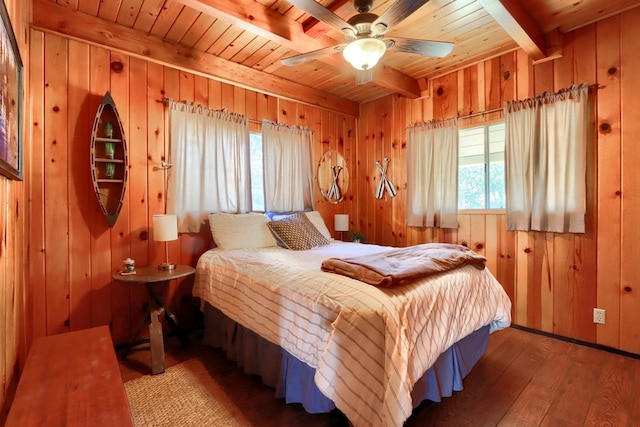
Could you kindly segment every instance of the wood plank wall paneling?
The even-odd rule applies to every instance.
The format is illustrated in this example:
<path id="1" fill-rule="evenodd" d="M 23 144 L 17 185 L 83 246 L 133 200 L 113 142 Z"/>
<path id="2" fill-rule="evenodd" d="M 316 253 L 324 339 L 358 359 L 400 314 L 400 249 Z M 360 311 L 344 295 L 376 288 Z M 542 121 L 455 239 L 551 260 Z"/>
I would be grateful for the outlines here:
<path id="1" fill-rule="evenodd" d="M 27 166 L 31 153 L 29 149 L 29 137 L 24 134 L 24 129 L 30 128 L 31 112 L 27 99 L 24 99 L 23 156 L 23 181 L 12 180 L 0 175 L 0 354 L 0 425 L 4 425 L 8 408 L 17 387 L 20 369 L 26 358 L 30 333 L 28 319 L 32 307 L 29 305 L 30 291 L 27 287 L 27 273 L 28 232 L 27 227 L 29 215 L 30 190 L 27 185 L 31 172 Z M 29 91 L 29 65 L 31 54 L 28 39 L 28 26 L 31 9 L 30 3 L 16 0 L 4 0 L 24 65 L 25 93 Z M 34 109 L 40 108 L 42 104 L 37 104 Z M 42 264 L 37 268 L 45 268 Z"/>
<path id="2" fill-rule="evenodd" d="M 91 273 L 90 264 L 80 262 L 82 255 L 91 252 L 90 229 L 69 227 L 69 283 L 74 285 L 69 289 L 70 311 L 70 327 L 74 330 L 89 328 L 91 324 L 91 305 L 75 295 L 82 296 L 87 295 L 91 288 Z M 69 224 L 81 223 L 87 216 L 86 201 L 93 196 L 93 185 L 85 178 L 90 172 L 88 162 L 90 147 L 85 144 L 72 144 L 67 145 L 69 163 L 78 166 L 69 169 L 68 193 L 69 197 Z M 69 63 L 76 65 L 69 68 L 69 99 L 81 99 L 89 90 L 90 81 L 89 76 L 83 69 L 89 66 L 90 50 L 87 44 L 71 41 L 68 46 Z M 91 125 L 93 118 L 86 103 L 70 103 L 67 118 L 67 126 L 69 134 L 69 141 L 83 141 L 91 131 Z"/>
<path id="3" fill-rule="evenodd" d="M 533 64 L 530 58 L 519 50 L 430 81 L 428 97 L 412 101 L 389 97 L 362 105 L 359 123 L 362 142 L 371 148 L 361 150 L 362 158 L 372 151 L 392 148 L 393 141 L 384 141 L 382 148 L 372 143 L 372 123 L 383 125 L 376 132 L 389 133 L 415 122 L 446 118 L 501 106 L 507 100 L 528 98 L 545 91 L 555 91 L 583 81 L 593 86 L 590 96 L 589 142 L 587 148 L 587 173 L 586 234 L 567 234 L 505 231 L 505 214 L 459 213 L 459 229 L 450 231 L 403 228 L 392 209 L 375 210 L 371 200 L 362 201 L 368 223 L 392 227 L 391 234 L 397 236 L 402 232 L 405 237 L 393 241 L 401 245 L 417 244 L 437 240 L 467 244 L 488 257 L 488 264 L 512 299 L 513 321 L 517 324 L 589 342 L 597 343 L 636 353 L 640 352 L 640 315 L 637 310 L 639 295 L 634 262 L 640 255 L 636 242 L 640 236 L 635 223 L 640 211 L 640 183 L 636 166 L 640 161 L 640 150 L 633 140 L 640 130 L 637 118 L 640 102 L 635 94 L 640 91 L 640 86 L 634 76 L 640 73 L 640 58 L 633 52 L 640 43 L 640 35 L 630 27 L 640 21 L 640 10 L 636 8 L 564 35 L 563 56 L 555 60 Z M 377 111 L 387 108 L 390 99 L 394 110 L 405 110 L 404 114 L 395 114 L 391 124 L 378 120 Z M 499 112 L 462 120 L 463 126 L 489 122 L 501 116 Z M 607 324 L 596 326 L 592 320 L 594 306 L 607 309 Z M 357 181 L 364 182 L 370 179 L 369 169 L 359 164 Z M 406 182 L 406 170 L 394 169 L 397 182 Z M 381 238 L 388 233 L 376 230 L 377 243 L 388 243 Z"/>
<path id="4" fill-rule="evenodd" d="M 193 102 L 242 114 L 253 120 L 267 119 L 292 125 L 309 126 L 314 132 L 314 164 L 327 149 L 339 150 L 355 168 L 356 157 L 352 155 L 357 137 L 356 118 L 269 96 L 90 45 L 34 30 L 31 34 L 33 44 L 31 81 L 34 116 L 32 160 L 30 164 L 33 219 L 31 225 L 33 241 L 44 251 L 36 251 L 30 265 L 33 288 L 34 313 L 30 323 L 36 337 L 99 325 L 109 325 L 115 344 L 124 344 L 130 340 L 144 318 L 146 295 L 145 287 L 132 287 L 113 282 L 110 278 L 126 257 L 133 257 L 139 266 L 164 262 L 164 245 L 153 241 L 151 226 L 153 214 L 165 212 L 167 178 L 171 171 L 160 167 L 161 162 L 169 159 L 168 121 L 162 97 Z M 89 159 L 90 133 L 95 112 L 106 91 L 110 91 L 121 117 L 129 152 L 129 181 L 122 211 L 114 227 L 109 228 L 99 209 L 90 181 Z M 193 277 L 171 282 L 163 291 L 168 306 L 187 328 L 196 327 L 198 304 L 190 297 Z M 178 241 L 169 242 L 169 260 L 195 266 L 197 258 L 213 244 L 206 224 L 199 233 L 181 235 Z M 328 225 L 332 229 L 334 212 L 345 211 L 356 217 L 357 197 L 336 206 L 325 202 L 316 190 L 314 197 Z"/>
<path id="5" fill-rule="evenodd" d="M 70 170 L 68 158 L 67 97 L 68 80 L 67 69 L 68 59 L 67 44 L 64 39 L 47 37 L 44 46 L 45 53 L 44 58 L 46 66 L 44 76 L 44 111 L 51 118 L 44 122 L 44 158 L 46 166 L 44 172 L 45 191 L 44 196 L 44 228 L 50 231 L 45 233 L 45 250 L 46 254 L 45 271 L 47 281 L 56 285 L 47 287 L 46 298 L 46 331 L 48 336 L 68 330 L 70 309 L 69 302 L 69 235 L 68 174 Z"/>
<path id="6" fill-rule="evenodd" d="M 619 295 L 621 270 L 621 183 L 621 170 L 618 168 L 606 174 L 597 173 L 598 202 L 597 255 L 597 296 L 598 306 L 606 310 L 608 328 L 597 328 L 597 341 L 611 347 L 618 347 L 620 342 L 620 300 Z M 598 121 L 596 125 L 598 132 L 597 157 L 597 171 L 608 170 L 608 165 L 619 164 L 621 160 L 620 45 L 612 45 L 606 41 L 619 37 L 620 25 L 619 16 L 597 23 L 596 32 L 597 80 L 602 87 L 598 91 L 597 103 Z"/>
<path id="7" fill-rule="evenodd" d="M 435 241 L 464 243 L 486 255 L 490 267 L 512 300 L 515 323 L 640 354 L 639 290 L 635 272 L 640 229 L 635 226 L 640 209 L 640 182 L 636 173 L 640 150 L 635 141 L 640 128 L 638 120 L 640 59 L 635 51 L 640 42 L 636 28 L 640 11 L 636 8 L 564 35 L 563 58 L 535 64 L 519 50 L 430 81 L 426 98 L 410 100 L 395 94 L 361 106 L 360 119 L 273 97 L 54 35 L 26 30 L 30 5 L 7 0 L 11 16 L 17 18 L 18 37 L 27 63 L 28 131 L 25 138 L 25 184 L 0 178 L 0 298 L 5 326 L 0 336 L 0 344 L 5 350 L 0 362 L 3 406 L 15 385 L 17 368 L 34 337 L 99 325 L 110 325 L 118 345 L 128 341 L 144 316 L 145 291 L 113 284 L 110 275 L 128 255 L 141 264 L 156 264 L 164 260 L 164 247 L 151 239 L 151 215 L 164 212 L 167 172 L 158 165 L 168 158 L 168 125 L 162 97 L 182 99 L 245 114 L 250 117 L 312 128 L 314 164 L 327 149 L 336 149 L 344 155 L 349 168 L 350 182 L 346 200 L 336 206 L 323 200 L 316 187 L 314 199 L 331 230 L 335 212 L 349 212 L 352 230 L 362 230 L 370 242 L 400 246 Z M 461 212 L 459 230 L 408 229 L 404 221 L 406 197 L 406 126 L 411 123 L 466 114 L 500 106 L 509 99 L 525 99 L 543 91 L 554 91 L 581 81 L 599 86 L 593 94 L 593 144 L 588 147 L 587 231 L 584 235 L 508 232 L 504 213 L 484 214 Z M 89 132 L 98 104 L 107 90 L 111 90 L 123 119 L 130 152 L 130 176 L 125 209 L 113 230 L 107 226 L 91 189 L 88 166 Z M 191 265 L 212 244 L 209 232 L 205 229 L 169 244 L 169 259 Z M 189 296 L 192 279 L 184 279 L 166 288 L 169 305 L 188 326 L 195 325 L 195 305 Z M 374 161 L 391 157 L 388 174 L 398 191 L 396 198 L 375 199 L 375 187 L 380 175 Z M 595 306 L 607 309 L 607 324 L 595 326 L 590 319 Z M 499 113 L 466 119 L 464 125 L 482 123 L 499 117 Z M 110 65 L 120 61 L 122 69 Z"/>
<path id="8" fill-rule="evenodd" d="M 640 74 L 640 58 L 637 52 L 637 46 L 640 46 L 640 32 L 636 29 L 640 20 L 640 8 L 635 8 L 620 16 L 620 82 L 622 124 L 621 133 L 621 164 L 609 165 L 612 173 L 618 173 L 618 168 L 621 168 L 622 178 L 621 192 L 622 196 L 622 221 L 621 286 L 614 293 L 620 297 L 620 347 L 636 353 L 640 353 L 640 310 L 640 283 L 637 277 L 637 261 L 640 256 L 640 246 L 637 242 L 640 237 L 638 222 L 640 207 L 640 188 L 638 176 L 638 166 L 640 162 L 640 147 L 637 141 L 640 134 L 640 96 L 640 82 L 638 78 Z M 599 173 L 608 173 L 608 169 Z M 616 40 L 615 34 L 611 39 Z"/>

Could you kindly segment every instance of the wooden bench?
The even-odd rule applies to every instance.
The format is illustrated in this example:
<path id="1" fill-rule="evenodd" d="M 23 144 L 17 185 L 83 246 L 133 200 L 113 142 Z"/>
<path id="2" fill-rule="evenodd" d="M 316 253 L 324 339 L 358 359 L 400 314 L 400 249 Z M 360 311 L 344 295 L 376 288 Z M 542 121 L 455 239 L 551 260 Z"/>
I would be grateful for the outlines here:
<path id="1" fill-rule="evenodd" d="M 6 427 L 47 426 L 133 426 L 129 406 L 109 330 L 107 326 L 93 328 L 36 339 L 30 349 L 6 423 Z"/>

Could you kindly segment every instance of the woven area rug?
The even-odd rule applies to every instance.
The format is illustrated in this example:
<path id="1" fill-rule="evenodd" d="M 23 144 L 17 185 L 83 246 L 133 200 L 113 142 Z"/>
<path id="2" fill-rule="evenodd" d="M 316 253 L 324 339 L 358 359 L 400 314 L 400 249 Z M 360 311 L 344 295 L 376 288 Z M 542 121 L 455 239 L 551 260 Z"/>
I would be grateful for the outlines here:
<path id="1" fill-rule="evenodd" d="M 174 427 L 197 426 L 240 427 L 251 426 L 234 403 L 227 397 L 222 386 L 215 381 L 199 359 L 192 359 L 168 368 L 164 373 L 157 375 L 148 375 L 125 382 L 125 386 L 132 414 L 136 427 L 154 427 L 169 426 Z"/>

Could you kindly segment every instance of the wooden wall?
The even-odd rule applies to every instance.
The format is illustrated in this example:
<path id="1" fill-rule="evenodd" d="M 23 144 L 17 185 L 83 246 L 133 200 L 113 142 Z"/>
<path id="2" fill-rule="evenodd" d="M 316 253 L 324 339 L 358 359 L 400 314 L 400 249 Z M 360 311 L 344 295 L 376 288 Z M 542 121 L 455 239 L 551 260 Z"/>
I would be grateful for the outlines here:
<path id="1" fill-rule="evenodd" d="M 563 58 L 534 65 L 520 50 L 430 81 L 430 96 L 416 101 L 393 95 L 361 106 L 360 119 L 229 85 L 194 74 L 55 35 L 26 30 L 28 7 L 14 0 L 8 2 L 16 22 L 28 72 L 27 130 L 25 134 L 25 183 L 0 179 L 0 303 L 3 308 L 0 344 L 5 350 L 0 366 L 3 384 L 3 407 L 15 383 L 17 371 L 32 338 L 104 324 L 110 325 L 116 344 L 126 343 L 144 317 L 145 290 L 112 282 L 111 276 L 124 258 L 133 257 L 139 266 L 161 262 L 164 247 L 149 240 L 150 216 L 164 211 L 165 171 L 158 167 L 168 149 L 166 113 L 160 100 L 164 97 L 198 102 L 213 108 L 225 108 L 248 117 L 308 126 L 314 130 L 314 162 L 328 149 L 338 149 L 346 158 L 351 178 L 346 200 L 336 206 L 323 201 L 316 190 L 317 206 L 332 229 L 334 212 L 349 212 L 353 229 L 363 230 L 370 242 L 400 246 L 431 241 L 465 242 L 488 257 L 490 267 L 514 302 L 514 323 L 640 354 L 639 286 L 635 280 L 634 260 L 640 258 L 639 231 L 635 223 L 640 213 L 640 180 L 635 169 L 640 162 L 639 127 L 640 58 L 636 51 L 640 37 L 633 25 L 640 21 L 639 8 L 565 34 Z M 546 90 L 557 90 L 582 81 L 598 86 L 593 95 L 593 139 L 589 146 L 587 232 L 579 235 L 570 234 L 506 232 L 504 213 L 462 212 L 458 231 L 406 228 L 404 207 L 406 202 L 405 129 L 409 123 L 500 107 L 505 100 L 526 98 Z M 111 91 L 123 120 L 130 154 L 130 179 L 124 208 L 114 228 L 108 227 L 93 193 L 89 168 L 90 129 L 97 106 L 106 91 Z M 199 255 L 212 244 L 207 229 L 196 235 L 183 235 L 170 245 L 170 259 L 194 266 Z M 197 307 L 189 297 L 191 282 L 186 278 L 165 290 L 171 307 L 188 327 L 197 326 Z M 380 175 L 374 161 L 392 158 L 387 174 L 400 190 L 395 198 L 375 199 L 375 187 Z M 607 324 L 597 326 L 592 323 L 592 309 L 596 306 L 607 310 Z M 499 113 L 464 120 L 463 125 L 495 120 Z"/>
<path id="2" fill-rule="evenodd" d="M 166 173 L 160 166 L 168 152 L 167 111 L 161 101 L 163 97 L 194 102 L 216 109 L 225 108 L 254 120 L 266 119 L 291 125 L 310 126 L 314 131 L 314 157 L 316 162 L 326 149 L 352 146 L 355 139 L 355 118 L 266 95 L 59 36 L 31 30 L 31 86 L 30 97 L 33 114 L 30 128 L 33 140 L 30 167 L 34 173 L 30 188 L 32 206 L 29 260 L 33 315 L 30 320 L 34 338 L 101 325 L 110 325 L 114 342 L 118 345 L 128 342 L 145 316 L 146 289 L 142 286 L 135 287 L 112 281 L 112 275 L 127 257 L 135 259 L 138 266 L 157 264 L 164 260 L 164 245 L 150 240 L 151 215 L 164 212 Z M 129 152 L 129 179 L 123 209 L 113 228 L 109 228 L 100 210 L 92 186 L 89 161 L 91 127 L 98 105 L 106 91 L 110 91 L 122 119 Z M 197 326 L 198 305 L 190 296 L 193 277 L 172 284 L 166 291 L 167 304 L 186 328 Z M 211 246 L 210 232 L 205 228 L 198 234 L 182 234 L 178 241 L 169 243 L 169 256 L 172 261 L 194 266 L 199 256 Z M 329 219 L 339 206 L 325 204 L 319 197 L 318 207 Z"/>
<path id="3" fill-rule="evenodd" d="M 356 227 L 364 231 L 371 241 L 384 244 L 403 245 L 434 241 L 465 243 L 488 257 L 490 267 L 513 300 L 513 323 L 589 342 L 640 354 L 640 286 L 634 266 L 640 256 L 640 229 L 636 222 L 640 215 L 640 146 L 637 141 L 640 130 L 640 82 L 640 56 L 635 52 L 640 44 L 640 33 L 636 28 L 640 18 L 640 7 L 565 34 L 562 58 L 534 65 L 521 50 L 507 54 L 431 81 L 429 97 L 417 101 L 391 96 L 361 106 L 357 179 L 360 192 Z M 527 98 L 545 91 L 555 91 L 584 81 L 596 87 L 590 95 L 593 118 L 588 149 L 586 234 L 506 232 L 504 213 L 462 212 L 458 231 L 407 228 L 405 224 L 406 177 L 405 162 L 406 145 L 405 128 L 410 123 L 434 119 L 442 119 L 500 107 L 508 100 Z M 392 157 L 387 176 L 401 189 L 395 198 L 375 199 L 374 190 L 380 174 L 374 167 L 375 159 Z M 490 122 L 501 116 L 500 112 L 461 120 L 461 126 Z M 594 325 L 593 307 L 606 309 L 606 325 Z"/>
<path id="4" fill-rule="evenodd" d="M 27 301 L 28 295 L 25 290 L 26 278 L 26 264 L 25 257 L 27 249 L 26 230 L 28 210 L 25 181 L 14 181 L 0 175 L 0 380 L 2 387 L 0 391 L 0 425 L 4 425 L 8 408 L 17 384 L 20 365 L 24 363 L 27 350 L 26 340 L 28 308 Z M 28 75 L 28 25 L 30 14 L 30 3 L 18 0 L 5 0 L 14 31 L 25 67 L 25 74 Z M 27 157 L 29 143 L 27 134 L 24 141 Z M 29 109 L 26 105 L 23 112 L 28 115 Z"/>

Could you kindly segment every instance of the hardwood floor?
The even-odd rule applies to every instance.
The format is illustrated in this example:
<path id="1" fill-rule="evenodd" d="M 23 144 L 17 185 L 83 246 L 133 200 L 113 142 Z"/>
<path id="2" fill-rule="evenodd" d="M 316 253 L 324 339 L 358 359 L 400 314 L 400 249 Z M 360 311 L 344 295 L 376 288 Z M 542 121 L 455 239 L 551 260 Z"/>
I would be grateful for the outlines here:
<path id="1" fill-rule="evenodd" d="M 487 352 L 464 381 L 465 389 L 439 403 L 423 402 L 406 422 L 404 427 L 446 426 L 640 426 L 640 360 L 514 328 L 509 328 L 491 335 Z M 210 363 L 212 373 L 254 425 L 263 427 L 300 426 L 311 427 L 348 425 L 338 414 L 307 414 L 298 404 L 285 404 L 283 400 L 274 398 L 273 390 L 263 385 L 259 378 L 245 374 L 233 363 L 226 360 L 222 351 L 196 344 L 183 348 L 175 337 L 165 341 L 167 367 L 196 356 Z M 132 350 L 126 360 L 120 360 L 121 373 L 124 381 L 150 373 L 150 354 L 147 347 Z"/>

